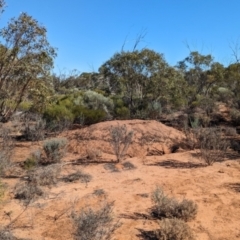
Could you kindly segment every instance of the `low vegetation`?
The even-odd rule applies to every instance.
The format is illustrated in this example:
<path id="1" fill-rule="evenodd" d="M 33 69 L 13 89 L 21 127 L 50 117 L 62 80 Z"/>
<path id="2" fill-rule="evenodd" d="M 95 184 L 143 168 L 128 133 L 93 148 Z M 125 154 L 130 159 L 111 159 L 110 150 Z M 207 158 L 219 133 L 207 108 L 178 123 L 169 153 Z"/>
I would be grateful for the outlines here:
<path id="1" fill-rule="evenodd" d="M 110 132 L 111 136 L 111 138 L 110 142 L 112 146 L 117 159 L 117 162 L 120 162 L 124 157 L 131 143 L 133 136 L 133 131 L 128 131 L 126 127 L 126 125 L 117 125 L 119 126 L 112 127 Z"/>
<path id="2" fill-rule="evenodd" d="M 195 238 L 189 226 L 183 221 L 179 219 L 173 218 L 171 219 L 165 219 L 160 222 L 160 229 L 156 231 L 156 239 L 159 240 L 195 240 Z"/>
<path id="3" fill-rule="evenodd" d="M 181 219 L 185 221 L 187 221 L 191 220 L 195 218 L 197 213 L 197 206 L 193 201 L 184 199 L 181 201 L 179 201 L 166 195 L 160 187 L 157 187 L 152 194 L 152 200 L 154 204 L 154 205 L 151 210 L 152 215 L 155 217 L 160 219 L 165 218 L 176 218 Z"/>
<path id="4" fill-rule="evenodd" d="M 119 226 L 119 222 L 116 222 L 113 217 L 113 207 L 114 203 L 112 202 L 107 202 L 103 204 L 102 204 L 99 209 L 88 208 L 84 209 L 81 210 L 80 213 L 72 212 L 72 216 L 74 223 L 75 228 L 75 232 L 74 236 L 76 240 L 107 240 L 111 239 L 112 235 L 114 232 Z"/>

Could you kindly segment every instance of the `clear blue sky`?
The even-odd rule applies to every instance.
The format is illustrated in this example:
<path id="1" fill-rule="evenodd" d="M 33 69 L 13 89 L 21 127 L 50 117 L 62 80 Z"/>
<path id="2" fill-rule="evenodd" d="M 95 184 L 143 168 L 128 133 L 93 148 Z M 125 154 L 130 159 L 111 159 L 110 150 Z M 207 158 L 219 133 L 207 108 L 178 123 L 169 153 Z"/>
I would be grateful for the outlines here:
<path id="1" fill-rule="evenodd" d="M 47 28 L 48 32 L 48 39 L 52 46 L 58 48 L 58 56 L 55 61 L 55 72 L 68 72 L 75 69 L 81 72 L 88 72 L 95 71 L 116 52 L 120 50 L 126 38 L 125 50 L 131 50 L 137 37 L 142 32 L 146 33 L 144 40 L 138 47 L 147 47 L 163 54 L 169 64 L 174 65 L 179 61 L 185 58 L 189 53 L 186 43 L 190 46 L 191 50 L 197 50 L 204 54 L 212 54 L 216 60 L 224 64 L 229 64 L 233 59 L 231 50 L 229 45 L 233 45 L 238 42 L 240 47 L 240 0 L 6 0 L 8 6 L 0 21 L 1 28 L 12 17 L 17 16 L 22 12 L 26 12 L 31 15 Z"/>

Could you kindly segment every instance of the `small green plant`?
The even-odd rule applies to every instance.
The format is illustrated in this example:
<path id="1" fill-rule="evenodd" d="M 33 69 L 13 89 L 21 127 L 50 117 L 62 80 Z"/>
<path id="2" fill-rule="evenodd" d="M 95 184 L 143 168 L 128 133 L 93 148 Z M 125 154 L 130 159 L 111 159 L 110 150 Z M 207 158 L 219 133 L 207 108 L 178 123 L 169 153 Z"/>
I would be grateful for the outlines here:
<path id="1" fill-rule="evenodd" d="M 43 148 L 46 158 L 42 158 L 40 163 L 43 164 L 52 164 L 59 163 L 61 162 L 66 150 L 67 140 L 64 138 L 55 138 L 48 140 L 44 141 L 43 146 Z"/>
<path id="2" fill-rule="evenodd" d="M 78 215 L 76 212 L 72 212 L 72 217 L 74 222 L 75 230 L 75 238 L 73 239 L 80 240 L 110 240 L 112 235 L 117 228 L 119 227 L 119 223 L 114 221 L 112 214 L 113 208 L 113 202 L 109 203 L 105 203 L 98 209 L 86 208 L 88 209 L 82 209 Z"/>
<path id="3" fill-rule="evenodd" d="M 113 148 L 115 154 L 117 158 L 117 162 L 119 162 L 122 160 L 126 153 L 132 141 L 133 135 L 133 131 L 128 131 L 126 125 L 122 125 L 122 126 L 119 125 L 114 127 L 112 125 L 110 132 L 111 138 L 110 142 Z"/>
<path id="4" fill-rule="evenodd" d="M 174 218 L 172 219 L 165 219 L 160 222 L 160 229 L 156 231 L 156 239 L 159 240 L 194 240 L 195 238 L 190 228 L 184 221 Z"/>
<path id="5" fill-rule="evenodd" d="M 178 218 L 187 221 L 195 218 L 197 213 L 197 206 L 193 201 L 184 199 L 180 202 L 175 199 L 176 198 L 171 198 L 166 195 L 160 187 L 157 187 L 153 193 L 152 194 L 152 200 L 154 203 L 154 205 L 151 211 L 153 216 L 157 218 Z"/>
<path id="6" fill-rule="evenodd" d="M 40 150 L 38 150 L 33 152 L 32 152 L 28 158 L 24 161 L 24 166 L 23 164 L 24 169 L 29 170 L 30 170 L 37 166 L 39 162 L 40 164 L 42 156 L 42 155 Z"/>

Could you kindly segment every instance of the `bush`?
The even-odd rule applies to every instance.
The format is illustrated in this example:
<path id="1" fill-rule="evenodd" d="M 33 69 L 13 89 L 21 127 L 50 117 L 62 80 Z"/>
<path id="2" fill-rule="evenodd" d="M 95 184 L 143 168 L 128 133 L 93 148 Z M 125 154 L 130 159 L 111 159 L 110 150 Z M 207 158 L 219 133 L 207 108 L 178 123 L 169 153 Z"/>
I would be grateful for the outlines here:
<path id="1" fill-rule="evenodd" d="M 3 240 L 15 240 L 18 238 L 15 238 L 9 229 L 7 229 L 1 228 L 0 231 L 0 239 Z"/>
<path id="2" fill-rule="evenodd" d="M 41 163 L 42 155 L 40 150 L 39 150 L 32 152 L 28 158 L 24 161 L 24 166 L 23 164 L 24 169 L 29 170 L 30 170 L 38 165 L 38 163 Z"/>
<path id="3" fill-rule="evenodd" d="M 86 108 L 93 110 L 97 110 L 97 109 L 105 111 L 106 114 L 110 115 L 110 112 L 113 108 L 113 101 L 110 99 L 94 91 L 88 90 L 83 94 L 83 103 Z"/>
<path id="4" fill-rule="evenodd" d="M 110 133 L 111 137 L 111 138 L 110 142 L 112 146 L 118 162 L 123 158 L 127 151 L 132 140 L 133 135 L 133 131 L 128 131 L 125 124 L 121 126 L 119 125 L 115 127 L 111 127 Z"/>
<path id="5" fill-rule="evenodd" d="M 54 164 L 56 165 L 45 166 L 47 167 L 42 167 L 28 173 L 28 181 L 39 186 L 48 186 L 48 187 L 56 184 L 57 183 L 57 179 L 60 173 L 61 168 L 59 167 L 61 166 Z"/>
<path id="6" fill-rule="evenodd" d="M 42 117 L 38 114 L 28 114 L 24 117 L 23 122 L 24 120 L 23 127 L 24 127 L 22 132 L 26 140 L 30 141 L 34 141 L 43 140 L 45 137 L 45 133 L 46 121 L 42 119 Z"/>
<path id="7" fill-rule="evenodd" d="M 113 202 L 109 203 L 106 203 L 100 207 L 100 209 L 95 210 L 91 208 L 84 209 L 83 208 L 79 214 L 73 213 L 72 214 L 75 226 L 75 239 L 78 240 L 106 240 L 111 239 L 111 236 L 115 230 L 119 227 L 119 224 L 114 222 L 112 215 L 113 207 Z"/>
<path id="8" fill-rule="evenodd" d="M 44 141 L 43 146 L 43 148 L 46 158 L 42 158 L 40 163 L 43 164 L 50 164 L 59 163 L 61 162 L 66 150 L 67 140 L 64 138 L 55 138 L 48 140 Z"/>
<path id="9" fill-rule="evenodd" d="M 125 170 L 131 170 L 137 168 L 134 166 L 135 165 L 130 162 L 128 160 L 126 163 L 125 161 L 122 165 Z"/>
<path id="10" fill-rule="evenodd" d="M 152 209 L 152 215 L 158 218 L 166 217 L 167 218 L 177 218 L 185 220 L 183 221 L 187 221 L 193 219 L 194 219 L 197 213 L 197 206 L 193 201 L 184 199 L 183 201 L 179 202 L 175 199 L 171 198 L 164 194 L 163 190 L 161 188 L 157 187 L 155 191 L 152 194 L 152 201 L 153 201 L 155 205 Z"/>
<path id="11" fill-rule="evenodd" d="M 106 119 L 107 116 L 105 111 L 100 109 L 88 109 L 82 106 L 75 106 L 73 109 L 74 118 L 74 122 L 79 123 L 79 122 L 83 124 L 88 125 L 94 124 L 102 121 Z"/>
<path id="12" fill-rule="evenodd" d="M 35 183 L 29 182 L 25 182 L 23 183 L 17 184 L 15 188 L 15 198 L 23 201 L 24 205 L 28 205 L 36 199 L 41 196 L 43 196 L 43 192 L 41 188 L 38 187 Z"/>
<path id="13" fill-rule="evenodd" d="M 120 119 L 129 119 L 130 117 L 130 110 L 126 107 L 123 106 L 121 107 L 116 108 L 115 113 L 117 118 Z"/>
<path id="14" fill-rule="evenodd" d="M 71 108 L 68 108 L 63 105 L 54 104 L 54 105 L 49 106 L 45 111 L 43 115 L 43 118 L 46 120 L 47 124 L 47 129 L 50 131 L 61 131 L 65 129 L 68 129 L 71 124 L 72 124 L 74 120 L 74 116 Z"/>
<path id="15" fill-rule="evenodd" d="M 93 160 L 101 157 L 102 155 L 102 151 L 96 148 L 90 147 L 89 146 L 86 150 L 87 156 L 89 159 Z"/>
<path id="16" fill-rule="evenodd" d="M 156 233 L 156 238 L 159 240 L 194 240 L 195 238 L 190 228 L 184 221 L 177 219 L 163 219 L 165 220 L 161 221 L 161 226 L 160 230 L 157 230 Z"/>
<path id="17" fill-rule="evenodd" d="M 79 180 L 81 182 L 86 184 L 87 187 L 88 182 L 90 182 L 92 178 L 93 177 L 89 174 L 87 174 L 79 170 L 74 173 L 67 175 L 69 176 L 64 177 L 65 181 L 68 182 L 74 182 Z"/>
<path id="18" fill-rule="evenodd" d="M 0 131 L 1 136 L 0 149 L 0 175 L 6 175 L 6 172 L 11 169 L 11 168 L 13 164 L 11 161 L 11 159 L 15 145 L 15 143 L 12 138 L 10 134 L 10 130 L 6 128 L 2 128 Z"/>
<path id="19" fill-rule="evenodd" d="M 217 128 L 204 128 L 206 129 L 201 129 L 197 137 L 198 137 L 198 141 L 200 146 L 200 152 L 201 158 L 205 161 L 207 165 L 211 165 L 215 162 L 223 160 L 228 147 L 230 147 L 230 142 L 227 140 L 223 138 L 221 129 Z"/>

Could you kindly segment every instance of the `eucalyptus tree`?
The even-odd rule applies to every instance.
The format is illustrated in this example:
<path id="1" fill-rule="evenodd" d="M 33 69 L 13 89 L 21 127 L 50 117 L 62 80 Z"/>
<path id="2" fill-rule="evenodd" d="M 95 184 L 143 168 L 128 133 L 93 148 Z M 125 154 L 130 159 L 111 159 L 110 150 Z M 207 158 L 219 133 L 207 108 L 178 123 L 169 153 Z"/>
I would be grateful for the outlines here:
<path id="1" fill-rule="evenodd" d="M 215 62 L 213 56 L 209 54 L 207 55 L 203 55 L 195 51 L 196 52 L 190 52 L 190 55 L 183 60 L 178 63 L 178 69 L 184 77 L 187 84 L 188 92 L 187 101 L 190 106 L 193 104 L 194 105 L 200 101 L 208 99 L 213 100 L 212 98 L 217 89 L 222 86 L 224 78 L 224 72 L 225 70 L 223 65 L 217 62 Z"/>
<path id="2" fill-rule="evenodd" d="M 34 98 L 34 94 L 43 94 L 43 99 L 45 99 L 44 94 L 48 92 L 52 85 L 51 81 L 50 72 L 53 66 L 53 60 L 56 55 L 55 49 L 51 47 L 47 39 L 47 31 L 45 27 L 40 25 L 37 20 L 25 13 L 21 13 L 19 17 L 10 20 L 6 27 L 2 28 L 0 31 L 0 108 L 0 121 L 8 121 L 12 114 L 15 112 L 19 105 L 28 94 Z"/>
<path id="3" fill-rule="evenodd" d="M 126 51 L 122 51 L 113 55 L 111 59 L 107 61 L 100 67 L 99 71 L 103 76 L 108 86 L 111 93 L 120 95 L 127 100 L 128 107 L 129 107 L 131 116 L 133 116 L 136 110 L 140 107 L 149 103 L 160 102 L 169 98 L 169 89 L 173 89 L 170 85 L 175 84 L 172 77 L 175 73 L 173 68 L 171 68 L 165 60 L 163 55 L 149 49 L 141 49 L 143 50 Z"/>

